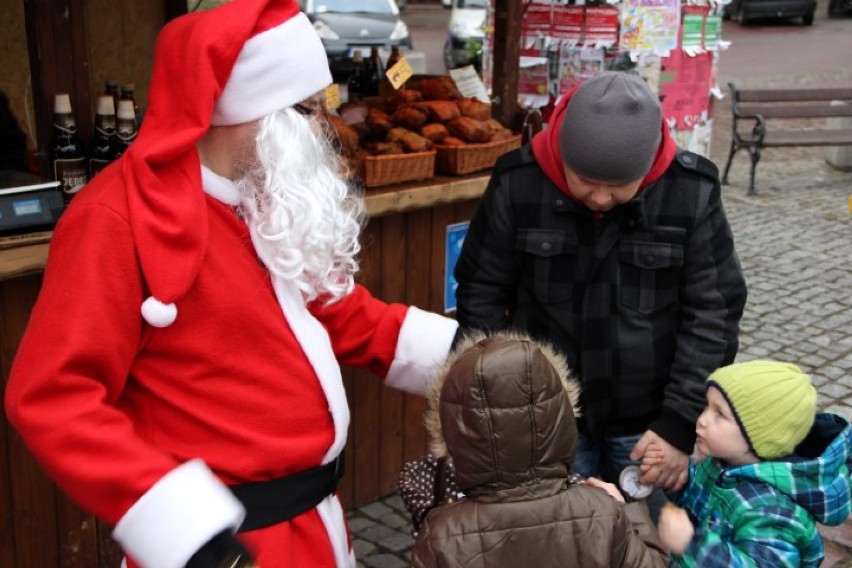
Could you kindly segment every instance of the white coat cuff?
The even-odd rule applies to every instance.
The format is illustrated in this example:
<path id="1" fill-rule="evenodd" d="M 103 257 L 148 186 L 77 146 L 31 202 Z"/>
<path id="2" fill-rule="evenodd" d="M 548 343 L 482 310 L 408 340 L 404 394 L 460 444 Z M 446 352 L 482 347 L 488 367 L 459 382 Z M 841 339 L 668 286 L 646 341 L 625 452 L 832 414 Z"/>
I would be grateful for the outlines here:
<path id="1" fill-rule="evenodd" d="M 436 372 L 445 362 L 450 350 L 453 339 L 459 324 L 453 319 L 412 307 L 407 312 L 400 331 L 395 356 L 385 380 L 386 384 L 403 391 L 424 396 L 429 392 L 429 388 Z"/>
<path id="2" fill-rule="evenodd" d="M 182 568 L 194 553 L 214 536 L 226 529 L 236 530 L 244 520 L 245 508 L 201 460 L 192 460 L 181 465 L 167 474 L 142 496 L 117 523 L 113 536 L 127 554 L 143 568 Z"/>

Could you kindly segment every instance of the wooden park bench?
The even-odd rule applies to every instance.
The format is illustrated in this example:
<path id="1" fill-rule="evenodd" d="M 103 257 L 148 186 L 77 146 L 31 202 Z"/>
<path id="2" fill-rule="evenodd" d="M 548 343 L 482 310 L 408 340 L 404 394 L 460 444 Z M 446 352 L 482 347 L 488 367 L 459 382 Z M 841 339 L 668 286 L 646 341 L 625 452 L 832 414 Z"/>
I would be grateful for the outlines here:
<path id="1" fill-rule="evenodd" d="M 729 82 L 733 114 L 732 137 L 729 154 L 721 182 L 727 185 L 727 178 L 734 154 L 741 149 L 746 149 L 751 157 L 749 195 L 755 194 L 754 184 L 755 170 L 763 148 L 777 147 L 833 146 L 852 145 L 852 128 L 830 128 L 827 119 L 834 117 L 852 117 L 852 88 L 740 89 Z M 798 121 L 796 126 L 781 123 L 779 119 L 807 119 Z M 750 124 L 751 132 L 744 132 Z"/>

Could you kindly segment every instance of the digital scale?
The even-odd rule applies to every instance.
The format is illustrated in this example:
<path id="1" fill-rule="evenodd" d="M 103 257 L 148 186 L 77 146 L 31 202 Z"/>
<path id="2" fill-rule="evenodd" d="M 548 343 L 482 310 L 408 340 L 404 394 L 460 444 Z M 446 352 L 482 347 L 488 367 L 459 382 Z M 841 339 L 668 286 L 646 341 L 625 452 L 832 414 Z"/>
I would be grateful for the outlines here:
<path id="1" fill-rule="evenodd" d="M 59 181 L 44 181 L 40 178 L 27 173 L 3 171 L 0 175 L 0 236 L 12 235 L 50 230 L 54 227 L 65 207 Z"/>

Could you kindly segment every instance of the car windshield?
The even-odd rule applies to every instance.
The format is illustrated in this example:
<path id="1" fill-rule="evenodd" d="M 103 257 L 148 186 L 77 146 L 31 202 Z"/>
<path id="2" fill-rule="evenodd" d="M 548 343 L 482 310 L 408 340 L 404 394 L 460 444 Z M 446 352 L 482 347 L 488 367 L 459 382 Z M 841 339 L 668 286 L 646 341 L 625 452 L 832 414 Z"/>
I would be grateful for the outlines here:
<path id="1" fill-rule="evenodd" d="M 386 14 L 397 14 L 398 10 L 393 0 L 309 0 L 306 12 L 315 14 L 328 13 L 363 13 Z"/>
<path id="2" fill-rule="evenodd" d="M 476 8 L 485 9 L 488 7 L 488 0 L 457 0 L 457 7 L 461 9 L 478 9 Z"/>

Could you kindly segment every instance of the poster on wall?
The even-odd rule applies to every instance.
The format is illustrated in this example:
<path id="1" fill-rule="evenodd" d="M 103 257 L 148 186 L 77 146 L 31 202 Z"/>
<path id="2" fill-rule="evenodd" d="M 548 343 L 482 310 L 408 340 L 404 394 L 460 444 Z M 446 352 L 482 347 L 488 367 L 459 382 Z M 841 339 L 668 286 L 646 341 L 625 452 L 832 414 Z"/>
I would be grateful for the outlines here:
<path id="1" fill-rule="evenodd" d="M 691 57 L 684 55 L 682 51 L 676 50 L 671 52 L 670 56 L 662 59 L 660 94 L 662 98 L 663 113 L 672 123 L 677 130 L 691 130 L 699 121 L 703 113 L 707 111 L 709 104 L 711 84 L 711 70 L 713 59 L 713 53 L 705 52 Z"/>
<path id="2" fill-rule="evenodd" d="M 677 48 L 680 23 L 680 0 L 625 0 L 621 12 L 620 48 L 627 50 L 652 52 L 662 55 Z"/>
<path id="3" fill-rule="evenodd" d="M 455 294 L 458 284 L 454 276 L 454 269 L 460 255 L 463 243 L 467 233 L 469 225 L 469 221 L 448 225 L 446 228 L 445 251 L 444 299 L 444 314 L 456 311 L 456 296 Z"/>

